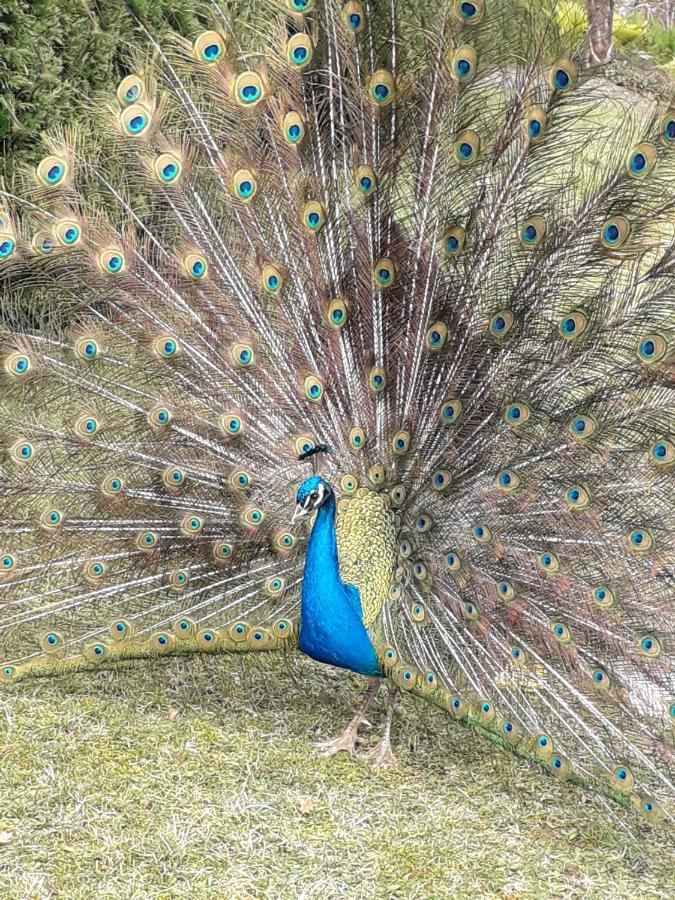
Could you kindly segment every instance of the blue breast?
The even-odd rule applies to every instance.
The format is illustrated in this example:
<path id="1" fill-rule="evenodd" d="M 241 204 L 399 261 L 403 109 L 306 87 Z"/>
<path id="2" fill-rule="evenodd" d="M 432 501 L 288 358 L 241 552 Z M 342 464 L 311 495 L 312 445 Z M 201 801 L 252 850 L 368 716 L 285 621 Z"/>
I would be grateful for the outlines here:
<path id="1" fill-rule="evenodd" d="M 373 676 L 382 674 L 372 643 L 363 622 L 359 591 L 352 585 L 345 585 L 339 576 L 338 554 L 335 527 L 335 499 L 333 494 L 318 510 L 308 545 L 303 579 L 299 646 L 302 652 L 319 661 L 351 670 L 363 675 Z"/>

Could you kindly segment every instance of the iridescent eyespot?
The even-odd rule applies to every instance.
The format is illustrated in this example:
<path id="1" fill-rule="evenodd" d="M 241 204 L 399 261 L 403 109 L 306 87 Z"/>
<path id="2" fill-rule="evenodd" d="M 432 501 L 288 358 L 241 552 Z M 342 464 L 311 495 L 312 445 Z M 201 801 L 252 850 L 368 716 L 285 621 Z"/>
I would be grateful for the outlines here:
<path id="1" fill-rule="evenodd" d="M 77 340 L 74 345 L 74 350 L 75 354 L 80 360 L 91 361 L 99 357 L 102 351 L 99 342 L 93 338 L 87 338 L 86 337 Z"/>
<path id="2" fill-rule="evenodd" d="M 315 444 L 312 438 L 307 435 L 300 435 L 294 439 L 293 444 L 296 456 L 300 456 L 307 453 L 314 448 Z"/>
<path id="3" fill-rule="evenodd" d="M 659 657 L 662 651 L 662 647 L 660 641 L 653 635 L 646 635 L 639 641 L 639 649 L 640 653 L 649 659 L 655 659 Z"/>
<path id="4" fill-rule="evenodd" d="M 630 223 L 628 219 L 622 216 L 615 216 L 605 222 L 602 227 L 601 232 L 601 241 L 604 246 L 608 248 L 616 248 L 622 246 L 628 238 L 630 234 Z"/>
<path id="5" fill-rule="evenodd" d="M 231 356 L 236 365 L 243 368 L 249 368 L 255 365 L 255 356 L 252 346 L 248 344 L 238 342 L 231 348 Z"/>
<path id="6" fill-rule="evenodd" d="M 18 463 L 29 463 L 34 457 L 36 452 L 34 444 L 31 441 L 23 439 L 18 439 L 9 449 L 9 453 L 12 459 Z"/>
<path id="7" fill-rule="evenodd" d="M 492 335 L 499 338 L 505 337 L 512 329 L 514 322 L 514 317 L 512 312 L 507 309 L 503 309 L 493 316 L 489 324 L 489 330 Z"/>
<path id="8" fill-rule="evenodd" d="M 315 0 L 286 0 L 289 11 L 293 13 L 309 13 L 314 8 Z"/>
<path id="9" fill-rule="evenodd" d="M 247 622 L 239 621 L 230 626 L 229 632 L 230 636 L 235 642 L 239 643 L 245 640 L 250 629 L 250 627 Z"/>
<path id="10" fill-rule="evenodd" d="M 631 790 L 634 784 L 634 777 L 630 769 L 626 766 L 621 765 L 615 768 L 612 774 L 616 786 L 621 790 Z"/>
<path id="11" fill-rule="evenodd" d="M 44 652 L 49 653 L 54 653 L 59 651 L 62 649 L 64 642 L 63 636 L 58 632 L 52 631 L 43 635 L 40 639 L 40 645 Z"/>
<path id="12" fill-rule="evenodd" d="M 16 248 L 16 242 L 13 235 L 0 232 L 0 260 L 4 260 L 8 259 L 13 255 Z"/>
<path id="13" fill-rule="evenodd" d="M 325 212 L 323 206 L 317 201 L 309 201 L 304 207 L 301 221 L 306 230 L 311 233 L 318 233 L 322 228 L 325 222 Z"/>
<path id="14" fill-rule="evenodd" d="M 368 95 L 371 102 L 376 106 L 381 107 L 385 107 L 391 104 L 395 98 L 395 87 L 394 80 L 390 72 L 384 69 L 378 69 L 370 78 L 368 84 Z"/>
<path id="15" fill-rule="evenodd" d="M 454 79 L 459 82 L 464 83 L 470 82 L 475 77 L 477 69 L 477 57 L 475 49 L 469 45 L 461 45 L 454 53 L 452 57 L 452 63 L 451 74 Z"/>
<path id="16" fill-rule="evenodd" d="M 449 258 L 453 258 L 457 256 L 462 252 L 465 242 L 465 229 L 460 226 L 453 226 L 443 233 L 440 240 L 440 245 L 442 253 Z"/>
<path id="17" fill-rule="evenodd" d="M 553 740 L 546 734 L 541 733 L 535 736 L 535 748 L 540 755 L 553 753 Z"/>
<path id="18" fill-rule="evenodd" d="M 284 578 L 279 576 L 275 576 L 267 580 L 265 587 L 267 593 L 273 596 L 277 596 L 283 592 L 286 582 Z"/>
<path id="19" fill-rule="evenodd" d="M 162 479 L 164 486 L 173 491 L 175 491 L 184 486 L 186 479 L 186 474 L 184 470 L 177 466 L 170 466 L 163 471 Z"/>
<path id="20" fill-rule="evenodd" d="M 114 497 L 119 495 L 123 491 L 124 485 L 123 479 L 116 475 L 112 475 L 105 478 L 99 485 L 100 491 L 107 497 Z"/>
<path id="21" fill-rule="evenodd" d="M 197 643 L 202 650 L 206 652 L 215 652 L 218 648 L 218 644 L 220 637 L 219 632 L 214 629 L 204 628 L 198 631 L 196 637 Z"/>
<path id="22" fill-rule="evenodd" d="M 82 238 L 80 226 L 75 222 L 71 220 L 62 220 L 56 225 L 55 232 L 56 238 L 61 245 L 67 247 L 73 247 L 79 244 Z"/>
<path id="23" fill-rule="evenodd" d="M 664 438 L 658 440 L 651 445 L 649 452 L 650 460 L 658 466 L 666 466 L 671 464 L 675 459 L 675 445 L 669 440 Z"/>
<path id="24" fill-rule="evenodd" d="M 40 517 L 40 527 L 47 531 L 52 532 L 61 528 L 65 521 L 64 515 L 59 509 L 45 509 Z"/>
<path id="25" fill-rule="evenodd" d="M 257 192 L 257 179 L 253 172 L 247 169 L 240 169 L 235 172 L 232 180 L 232 184 L 234 195 L 239 199 L 245 202 L 251 201 Z"/>
<path id="26" fill-rule="evenodd" d="M 521 665 L 527 661 L 527 655 L 521 647 L 517 646 L 512 646 L 510 651 L 513 661 Z"/>
<path id="27" fill-rule="evenodd" d="M 570 766 L 566 759 L 556 754 L 550 757 L 549 764 L 549 768 L 556 778 L 564 780 L 570 771 Z"/>
<path id="28" fill-rule="evenodd" d="M 105 577 L 107 570 L 107 565 L 102 561 L 90 561 L 84 565 L 83 573 L 85 580 L 92 584 L 97 584 Z"/>
<path id="29" fill-rule="evenodd" d="M 228 480 L 231 487 L 236 490 L 247 490 L 253 486 L 253 478 L 251 474 L 241 468 L 231 473 Z"/>
<path id="30" fill-rule="evenodd" d="M 189 583 L 189 572 L 185 569 L 175 569 L 170 572 L 169 577 L 169 585 L 177 591 L 181 591 L 185 589 Z"/>
<path id="31" fill-rule="evenodd" d="M 447 338 L 448 333 L 447 326 L 442 322 L 434 322 L 428 329 L 425 336 L 425 346 L 428 351 L 433 352 L 438 352 L 444 348 Z"/>
<path id="32" fill-rule="evenodd" d="M 16 667 L 9 665 L 0 668 L 0 680 L 10 680 L 14 678 L 17 673 Z"/>
<path id="33" fill-rule="evenodd" d="M 143 531 L 137 537 L 135 543 L 137 548 L 145 553 L 153 551 L 157 545 L 159 539 L 157 533 L 150 531 Z"/>
<path id="34" fill-rule="evenodd" d="M 256 528 L 260 526 L 264 520 L 265 514 L 263 510 L 255 506 L 245 508 L 241 515 L 240 520 L 243 525 L 248 528 Z"/>
<path id="35" fill-rule="evenodd" d="M 606 610 L 611 608 L 615 602 L 615 594 L 611 589 L 603 585 L 595 588 L 592 591 L 592 598 L 594 603 L 601 609 Z"/>
<path id="36" fill-rule="evenodd" d="M 481 719 L 485 721 L 489 722 L 493 720 L 495 716 L 495 711 L 493 706 L 491 702 L 487 700 L 483 700 L 480 704 L 478 708 L 478 713 Z"/>
<path id="37" fill-rule="evenodd" d="M 47 156 L 37 165 L 37 175 L 39 180 L 47 187 L 54 187 L 63 183 L 66 178 L 68 170 L 68 165 L 65 159 L 55 156 Z"/>
<path id="38" fill-rule="evenodd" d="M 416 531 L 420 533 L 424 533 L 428 532 L 431 528 L 433 523 L 431 516 L 423 512 L 417 518 L 415 524 Z"/>
<path id="39" fill-rule="evenodd" d="M 390 287 L 395 283 L 396 277 L 396 270 L 394 262 L 388 258 L 383 258 L 376 263 L 373 270 L 375 287 L 379 289 L 385 289 Z"/>
<path id="40" fill-rule="evenodd" d="M 661 143 L 669 148 L 675 145 L 675 113 L 669 112 L 661 118 L 659 125 L 659 131 Z"/>
<path id="41" fill-rule="evenodd" d="M 405 430 L 400 430 L 393 435 L 391 443 L 392 449 L 395 455 L 405 455 L 410 449 L 411 436 L 409 432 Z"/>
<path id="42" fill-rule="evenodd" d="M 666 356 L 668 346 L 664 338 L 655 333 L 644 336 L 640 341 L 637 348 L 638 357 L 643 364 L 650 365 L 659 362 Z"/>
<path id="43" fill-rule="evenodd" d="M 153 429 L 161 429 L 171 424 L 173 420 L 173 416 L 170 410 L 166 407 L 162 405 L 153 406 L 148 412 L 147 417 L 148 422 Z"/>
<path id="44" fill-rule="evenodd" d="M 345 22 L 350 31 L 354 33 L 359 33 L 363 31 L 365 27 L 365 16 L 361 2 L 352 2 L 345 4 L 342 10 L 342 15 Z"/>
<path id="45" fill-rule="evenodd" d="M 423 676 L 423 680 L 424 686 L 428 689 L 434 690 L 438 685 L 438 681 L 437 677 L 435 673 L 431 671 L 426 671 Z"/>
<path id="46" fill-rule="evenodd" d="M 88 415 L 84 415 L 79 417 L 76 421 L 73 429 L 76 436 L 83 438 L 90 438 L 94 436 L 99 429 L 99 422 L 95 417 Z"/>
<path id="47" fill-rule="evenodd" d="M 496 586 L 498 597 L 502 600 L 509 601 L 515 598 L 516 592 L 514 587 L 511 582 L 504 580 L 497 582 Z"/>
<path id="48" fill-rule="evenodd" d="M 233 91 L 235 100 L 239 106 L 254 108 L 265 96 L 265 87 L 262 78 L 258 73 L 251 71 L 246 71 L 238 75 L 234 82 Z"/>
<path id="49" fill-rule="evenodd" d="M 52 234 L 45 231 L 40 231 L 35 234 L 31 242 L 31 246 L 35 252 L 41 255 L 48 255 L 54 251 L 56 245 Z"/>
<path id="50" fill-rule="evenodd" d="M 290 637 L 293 631 L 293 624 L 289 619 L 283 618 L 275 621 L 272 626 L 272 630 L 275 636 L 284 639 Z"/>
<path id="51" fill-rule="evenodd" d="M 3 368 L 8 375 L 16 378 L 21 379 L 29 375 L 32 370 L 32 365 L 30 357 L 22 353 L 15 352 L 10 354 L 4 359 Z"/>
<path id="52" fill-rule="evenodd" d="M 472 534 L 476 541 L 481 544 L 488 544 L 492 539 L 492 533 L 488 526 L 484 524 L 477 524 L 472 529 Z"/>
<path id="53" fill-rule="evenodd" d="M 291 146 L 298 146 L 303 142 L 305 135 L 305 127 L 303 119 L 297 112 L 291 111 L 286 114 L 283 119 L 281 129 L 284 140 Z"/>
<path id="54" fill-rule="evenodd" d="M 628 536 L 628 541 L 630 549 L 640 553 L 649 551 L 652 547 L 654 542 L 651 532 L 645 528 L 636 528 L 631 531 Z"/>
<path id="55" fill-rule="evenodd" d="M 520 227 L 519 232 L 519 239 L 522 246 L 527 249 L 531 249 L 537 247 L 542 241 L 546 234 L 546 221 L 540 216 L 532 216 L 526 220 Z"/>
<path id="56" fill-rule="evenodd" d="M 521 427 L 526 424 L 530 417 L 530 408 L 526 403 L 520 402 L 516 402 L 509 405 L 506 409 L 504 414 L 504 418 L 507 424 L 512 428 L 516 428 Z"/>
<path id="57" fill-rule="evenodd" d="M 451 475 L 449 471 L 444 469 L 435 471 L 431 478 L 431 484 L 433 489 L 438 492 L 443 491 L 451 485 Z"/>
<path id="58" fill-rule="evenodd" d="M 470 601 L 463 602 L 464 618 L 470 622 L 477 621 L 480 615 L 479 610 L 476 604 Z"/>
<path id="59" fill-rule="evenodd" d="M 377 182 L 374 170 L 371 166 L 359 166 L 354 173 L 354 178 L 355 184 L 360 195 L 367 197 L 371 196 L 374 192 L 377 186 Z"/>
<path id="60" fill-rule="evenodd" d="M 399 686 L 407 690 L 410 690 L 414 688 L 417 680 L 416 676 L 416 672 L 412 667 L 402 666 L 394 673 L 396 681 L 398 682 Z"/>
<path id="61" fill-rule="evenodd" d="M 193 54 L 195 59 L 203 63 L 210 64 L 216 63 L 225 53 L 225 42 L 221 35 L 214 31 L 205 31 L 196 38 L 193 44 Z"/>
<path id="62" fill-rule="evenodd" d="M 413 565 L 413 575 L 417 580 L 422 581 L 426 579 L 427 575 L 427 569 L 423 562 L 418 562 Z"/>
<path id="63" fill-rule="evenodd" d="M 649 174 L 653 169 L 656 163 L 657 155 L 655 147 L 651 143 L 643 142 L 633 149 L 628 156 L 627 165 L 627 171 L 630 176 L 634 178 L 642 178 Z"/>
<path id="64" fill-rule="evenodd" d="M 398 508 L 405 502 L 407 495 L 407 491 L 403 485 L 397 485 L 391 489 L 389 496 L 393 507 Z"/>
<path id="65" fill-rule="evenodd" d="M 456 551 L 450 551 L 445 556 L 445 565 L 449 572 L 458 572 L 462 567 L 462 559 Z"/>
<path id="66" fill-rule="evenodd" d="M 182 163 L 177 155 L 170 153 L 164 153 L 155 159 L 153 166 L 154 175 L 161 184 L 172 184 L 179 180 L 182 173 Z"/>
<path id="67" fill-rule="evenodd" d="M 164 334 L 155 338 L 152 344 L 152 348 L 155 355 L 163 359 L 169 360 L 177 358 L 181 354 L 181 349 L 177 338 L 171 335 Z"/>
<path id="68" fill-rule="evenodd" d="M 319 402 L 323 399 L 324 389 L 322 382 L 316 375 L 309 375 L 304 380 L 303 387 L 304 394 L 307 399 L 313 402 Z"/>
<path id="69" fill-rule="evenodd" d="M 411 616 L 415 622 L 423 622 L 426 616 L 426 612 L 424 606 L 420 603 L 413 603 L 410 609 Z"/>
<path id="70" fill-rule="evenodd" d="M 572 340 L 578 338 L 586 331 L 588 323 L 586 315 L 579 311 L 574 311 L 565 316 L 560 320 L 559 327 L 559 331 L 563 338 L 567 340 Z"/>
<path id="71" fill-rule="evenodd" d="M 551 623 L 551 630 L 556 640 L 562 644 L 569 644 L 572 639 L 570 630 L 564 623 L 558 622 Z"/>
<path id="72" fill-rule="evenodd" d="M 14 556 L 10 554 L 6 553 L 1 556 L 0 561 L 0 576 L 4 573 L 10 572 L 14 568 L 16 564 L 16 560 Z"/>
<path id="73" fill-rule="evenodd" d="M 352 448 L 357 451 L 361 450 L 365 446 L 366 438 L 365 432 L 360 426 L 355 426 L 350 429 L 348 436 L 349 443 Z"/>
<path id="74" fill-rule="evenodd" d="M 145 90 L 144 85 L 140 77 L 134 73 L 122 79 L 117 88 L 117 98 L 121 106 L 126 107 L 144 98 Z"/>
<path id="75" fill-rule="evenodd" d="M 106 275 L 116 275 L 124 272 L 126 265 L 125 255 L 122 251 L 116 248 L 110 248 L 101 252 L 98 259 L 100 268 Z"/>
<path id="76" fill-rule="evenodd" d="M 390 666 L 396 664 L 398 660 L 398 653 L 393 647 L 389 646 L 385 648 L 385 649 L 383 654 L 386 666 Z"/>
<path id="77" fill-rule="evenodd" d="M 373 486 L 378 487 L 384 482 L 386 473 L 382 465 L 373 465 L 368 469 L 367 476 Z"/>
<path id="78" fill-rule="evenodd" d="M 612 683 L 607 673 L 601 667 L 597 667 L 591 670 L 591 676 L 594 686 L 598 689 L 604 692 L 610 690 Z"/>
<path id="79" fill-rule="evenodd" d="M 286 59 L 293 68 L 301 70 L 305 68 L 310 64 L 313 54 L 313 45 L 308 35 L 303 33 L 296 33 L 287 41 L 285 51 Z"/>
<path id="80" fill-rule="evenodd" d="M 281 532 L 276 535 L 274 539 L 274 544 L 277 550 L 284 554 L 289 552 L 295 547 L 296 539 L 294 535 L 289 532 Z"/>
<path id="81" fill-rule="evenodd" d="M 204 279 L 208 272 L 208 263 L 204 257 L 197 253 L 192 252 L 185 255 L 182 260 L 182 265 L 185 272 L 189 278 L 196 281 Z"/>
<path id="82" fill-rule="evenodd" d="M 194 514 L 188 514 L 181 519 L 180 526 L 180 531 L 183 536 L 192 537 L 199 535 L 202 531 L 204 527 L 204 521 L 202 517 Z"/>
<path id="83" fill-rule="evenodd" d="M 541 572 L 547 575 L 555 575 L 559 570 L 559 561 L 556 555 L 549 551 L 539 554 L 536 558 L 536 563 Z"/>
<path id="84" fill-rule="evenodd" d="M 591 502 L 591 496 L 589 491 L 582 485 L 573 485 L 565 492 L 565 499 L 568 506 L 573 510 L 582 510 L 587 508 Z"/>
<path id="85" fill-rule="evenodd" d="M 542 140 L 544 136 L 547 119 L 546 113 L 542 108 L 534 106 L 529 109 L 525 117 L 524 124 L 525 130 L 531 144 L 535 144 Z"/>
<path id="86" fill-rule="evenodd" d="M 453 398 L 446 401 L 441 408 L 440 415 L 441 422 L 445 425 L 450 425 L 455 423 L 459 418 L 462 411 L 462 404 L 460 400 L 455 398 Z"/>
<path id="87" fill-rule="evenodd" d="M 597 429 L 597 425 L 593 417 L 586 415 L 577 415 L 568 423 L 568 430 L 573 439 L 578 441 L 587 439 L 593 435 Z"/>
<path id="88" fill-rule="evenodd" d="M 376 366 L 371 369 L 369 375 L 369 386 L 371 391 L 377 394 L 383 391 L 386 386 L 386 371 L 381 367 Z"/>
<path id="89" fill-rule="evenodd" d="M 261 275 L 262 286 L 264 290 L 272 294 L 277 294 L 281 290 L 283 283 L 283 277 L 281 271 L 274 265 L 268 264 L 263 269 Z"/>
<path id="90" fill-rule="evenodd" d="M 349 307 L 346 301 L 341 298 L 336 298 L 330 302 L 327 312 L 327 320 L 330 326 L 335 329 L 339 329 L 343 327 L 348 318 L 349 312 Z"/>
<path id="91" fill-rule="evenodd" d="M 357 490 L 358 486 L 358 482 L 356 478 L 353 474 L 349 473 L 343 476 L 340 481 L 340 487 L 343 492 L 348 493 L 353 493 Z"/>
<path id="92" fill-rule="evenodd" d="M 127 136 L 134 137 L 143 136 L 148 130 L 151 123 L 151 117 L 150 110 L 143 104 L 134 103 L 123 110 L 120 116 L 120 122 L 123 130 Z"/>
<path id="93" fill-rule="evenodd" d="M 450 702 L 450 709 L 452 714 L 455 718 L 459 718 L 463 717 L 466 713 L 467 709 L 467 704 L 459 697 L 455 695 Z"/>
<path id="94" fill-rule="evenodd" d="M 549 71 L 549 83 L 552 89 L 560 93 L 564 93 L 570 90 L 575 86 L 577 79 L 577 67 L 570 59 L 563 58 L 556 61 Z"/>
<path id="95" fill-rule="evenodd" d="M 476 162 L 479 156 L 480 146 L 480 139 L 477 133 L 471 130 L 465 130 L 459 134 L 453 145 L 453 155 L 456 162 L 461 166 L 468 165 Z"/>
<path id="96" fill-rule="evenodd" d="M 411 554 L 413 549 L 412 545 L 410 541 L 405 539 L 399 544 L 399 554 L 402 559 L 408 559 Z"/>
<path id="97" fill-rule="evenodd" d="M 512 469 L 504 469 L 499 472 L 496 479 L 497 486 L 502 492 L 509 493 L 514 491 L 520 486 L 520 478 Z"/>
<path id="98" fill-rule="evenodd" d="M 175 641 L 175 636 L 170 633 L 161 631 L 153 634 L 148 640 L 148 645 L 153 649 L 155 653 L 162 654 L 170 652 L 173 648 Z"/>
<path id="99" fill-rule="evenodd" d="M 475 25 L 482 19 L 485 9 L 485 0 L 473 0 L 473 2 L 467 2 L 467 0 L 453 0 L 453 12 L 462 24 Z"/>

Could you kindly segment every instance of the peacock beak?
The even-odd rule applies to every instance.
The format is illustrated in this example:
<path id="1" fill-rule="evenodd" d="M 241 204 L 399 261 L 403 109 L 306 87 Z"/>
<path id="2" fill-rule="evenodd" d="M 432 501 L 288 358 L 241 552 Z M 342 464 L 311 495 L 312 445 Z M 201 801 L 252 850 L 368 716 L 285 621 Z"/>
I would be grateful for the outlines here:
<path id="1" fill-rule="evenodd" d="M 291 521 L 291 525 L 295 524 L 307 515 L 311 511 L 304 507 L 301 503 L 298 503 L 293 514 Z"/>

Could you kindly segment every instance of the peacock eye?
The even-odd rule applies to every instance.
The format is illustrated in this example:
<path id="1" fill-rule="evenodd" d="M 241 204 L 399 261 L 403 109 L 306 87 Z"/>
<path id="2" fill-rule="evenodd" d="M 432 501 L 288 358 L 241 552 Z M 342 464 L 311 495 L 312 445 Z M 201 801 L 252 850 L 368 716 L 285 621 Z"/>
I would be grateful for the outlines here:
<path id="1" fill-rule="evenodd" d="M 453 258 L 459 255 L 464 247 L 465 239 L 465 229 L 460 226 L 453 226 L 442 234 L 440 240 L 440 245 L 443 255 L 449 258 Z"/>
<path id="2" fill-rule="evenodd" d="M 505 308 L 492 317 L 489 324 L 489 331 L 493 336 L 501 338 L 507 335 L 513 326 L 514 320 L 513 313 Z"/>
<path id="3" fill-rule="evenodd" d="M 282 134 L 286 142 L 292 146 L 299 146 L 303 141 L 305 134 L 304 122 L 297 112 L 291 111 L 285 115 L 282 125 Z"/>
<path id="4" fill-rule="evenodd" d="M 365 19 L 363 7 L 361 3 L 354 0 L 350 0 L 342 9 L 342 16 L 348 28 L 354 33 L 359 33 L 363 31 L 365 27 Z"/>
<path id="5" fill-rule="evenodd" d="M 235 196 L 245 202 L 249 202 L 255 195 L 257 191 L 257 179 L 253 172 L 247 169 L 241 169 L 236 171 L 233 177 L 233 187 Z"/>
<path id="6" fill-rule="evenodd" d="M 16 242 L 11 236 L 4 234 L 0 234 L 0 260 L 7 259 L 14 253 L 16 246 Z"/>
<path id="7" fill-rule="evenodd" d="M 565 93 L 573 88 L 576 82 L 577 76 L 577 70 L 575 65 L 569 59 L 559 59 L 554 64 L 549 71 L 549 82 L 553 90 L 557 91 L 561 93 Z"/>
<path id="8" fill-rule="evenodd" d="M 55 156 L 48 156 L 39 163 L 37 169 L 37 174 L 40 181 L 45 185 L 49 187 L 53 187 L 62 183 L 67 173 L 67 164 L 65 160 Z"/>
<path id="9" fill-rule="evenodd" d="M 195 59 L 206 64 L 212 64 L 217 62 L 225 53 L 225 43 L 221 35 L 213 31 L 206 31 L 199 35 L 195 40 L 193 44 L 193 54 Z"/>
<path id="10" fill-rule="evenodd" d="M 527 249 L 531 249 L 538 246 L 544 238 L 546 233 L 546 221 L 540 216 L 533 216 L 524 222 L 520 228 L 519 235 L 520 242 L 523 247 Z"/>
<path id="11" fill-rule="evenodd" d="M 601 230 L 601 240 L 604 246 L 608 248 L 615 248 L 621 246 L 628 238 L 630 234 L 630 224 L 629 220 L 622 216 L 615 216 L 604 223 Z"/>
<path id="12" fill-rule="evenodd" d="M 466 166 L 476 162 L 479 156 L 480 146 L 480 138 L 474 131 L 468 130 L 461 133 L 457 138 L 453 145 L 453 155 L 456 162 L 461 166 Z"/>
<path id="13" fill-rule="evenodd" d="M 546 124 L 546 113 L 539 107 L 532 107 L 528 112 L 525 119 L 526 132 L 531 144 L 535 144 L 542 140 Z"/>
<path id="14" fill-rule="evenodd" d="M 124 131 L 128 136 L 135 137 L 143 135 L 147 130 L 151 122 L 151 118 L 148 110 L 143 104 L 132 104 L 123 110 L 120 119 Z"/>
<path id="15" fill-rule="evenodd" d="M 394 80 L 390 72 L 384 69 L 379 69 L 371 77 L 369 81 L 368 92 L 371 102 L 378 107 L 385 107 L 391 104 L 395 98 L 395 87 Z"/>
<path id="16" fill-rule="evenodd" d="M 395 266 L 392 260 L 388 258 L 378 260 L 374 267 L 374 274 L 375 286 L 379 289 L 384 289 L 390 287 L 394 284 L 396 277 L 396 271 Z"/>
<path id="17" fill-rule="evenodd" d="M 117 99 L 122 107 L 126 107 L 143 98 L 144 88 L 142 80 L 136 74 L 131 74 L 123 79 L 119 84 L 117 90 Z"/>
<path id="18" fill-rule="evenodd" d="M 313 53 L 313 45 L 308 35 L 303 33 L 297 33 L 290 38 L 286 44 L 286 58 L 292 68 L 301 70 L 305 68 L 310 64 Z"/>
<path id="19" fill-rule="evenodd" d="M 643 178 L 651 172 L 655 165 L 657 156 L 655 147 L 647 142 L 643 142 L 633 149 L 629 155 L 627 163 L 627 170 L 629 175 L 634 178 Z"/>
<path id="20" fill-rule="evenodd" d="M 254 107 L 265 97 L 265 88 L 261 77 L 256 72 L 248 71 L 242 73 L 235 79 L 233 92 L 236 101 L 238 105 L 246 107 Z"/>
<path id="21" fill-rule="evenodd" d="M 208 270 L 208 265 L 206 259 L 198 253 L 187 253 L 182 260 L 183 269 L 189 278 L 196 281 L 202 280 L 206 277 Z"/>
<path id="22" fill-rule="evenodd" d="M 455 80 L 464 83 L 471 81 L 476 76 L 477 56 L 474 48 L 469 45 L 463 45 L 457 49 L 453 55 L 452 62 L 452 75 Z"/>
<path id="23" fill-rule="evenodd" d="M 182 167 L 180 159 L 174 154 L 170 153 L 163 153 L 154 162 L 153 167 L 154 173 L 159 182 L 165 184 L 170 184 L 175 182 L 180 178 L 182 171 Z"/>
<path id="24" fill-rule="evenodd" d="M 481 19 L 484 13 L 485 4 L 485 0 L 473 0 L 473 3 L 468 0 L 454 0 L 453 5 L 453 10 L 455 15 L 463 24 L 472 25 L 476 25 Z"/>

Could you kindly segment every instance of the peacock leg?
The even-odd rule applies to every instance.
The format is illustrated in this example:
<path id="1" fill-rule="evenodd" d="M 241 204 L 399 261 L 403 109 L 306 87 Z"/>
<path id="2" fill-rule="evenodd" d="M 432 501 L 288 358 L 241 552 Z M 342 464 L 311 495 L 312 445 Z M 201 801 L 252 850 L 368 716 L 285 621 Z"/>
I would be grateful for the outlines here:
<path id="1" fill-rule="evenodd" d="M 369 751 L 372 758 L 377 767 L 384 767 L 396 764 L 396 759 L 391 746 L 390 736 L 397 693 L 397 688 L 392 685 L 388 685 L 387 709 L 384 727 L 381 739 L 376 746 Z"/>
<path id="2" fill-rule="evenodd" d="M 363 721 L 370 705 L 379 690 L 381 683 L 381 678 L 372 678 L 363 696 L 354 716 L 343 733 L 333 739 L 320 743 L 316 746 L 324 756 L 331 756 L 343 751 L 347 752 L 353 757 L 361 740 L 358 734 L 358 728 Z"/>

